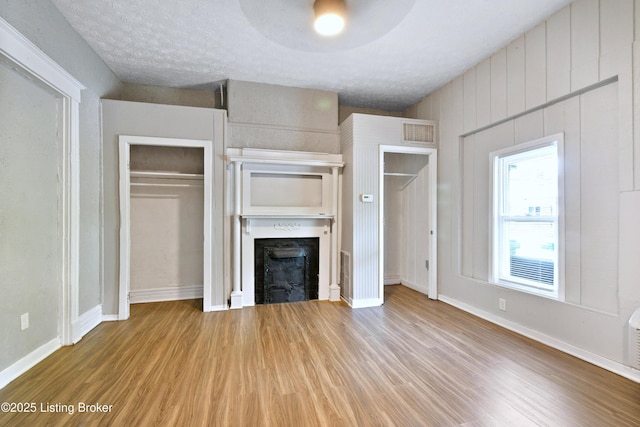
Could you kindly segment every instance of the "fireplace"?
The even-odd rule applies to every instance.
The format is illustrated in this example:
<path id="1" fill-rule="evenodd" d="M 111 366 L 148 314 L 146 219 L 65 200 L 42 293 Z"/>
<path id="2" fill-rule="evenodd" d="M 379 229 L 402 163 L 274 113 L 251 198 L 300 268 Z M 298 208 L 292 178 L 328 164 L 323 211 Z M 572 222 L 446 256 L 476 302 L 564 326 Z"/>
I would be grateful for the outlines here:
<path id="1" fill-rule="evenodd" d="M 233 165 L 232 178 L 233 192 L 232 245 L 232 287 L 228 305 L 233 309 L 257 304 L 300 301 L 312 299 L 340 301 L 340 288 L 337 277 L 337 263 L 339 227 L 339 170 L 343 167 L 342 156 L 337 154 L 229 148 L 227 152 L 227 159 Z"/>
<path id="2" fill-rule="evenodd" d="M 255 304 L 262 304 L 304 301 L 318 299 L 319 249 L 319 238 L 268 238 L 266 239 L 256 239 L 254 245 L 254 268 Z"/>

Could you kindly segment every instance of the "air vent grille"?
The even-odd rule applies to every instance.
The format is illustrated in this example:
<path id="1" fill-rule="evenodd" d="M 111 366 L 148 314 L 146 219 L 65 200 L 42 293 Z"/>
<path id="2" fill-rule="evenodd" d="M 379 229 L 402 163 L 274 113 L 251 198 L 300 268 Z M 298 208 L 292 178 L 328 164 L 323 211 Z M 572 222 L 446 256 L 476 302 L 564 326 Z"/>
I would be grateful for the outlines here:
<path id="1" fill-rule="evenodd" d="M 426 124 L 404 123 L 404 127 L 403 131 L 404 137 L 404 141 L 409 142 L 417 142 L 434 143 L 436 142 L 435 137 L 435 124 Z"/>
<path id="2" fill-rule="evenodd" d="M 350 256 L 350 252 L 341 251 L 341 261 L 340 280 L 341 288 L 343 292 L 343 295 L 350 295 L 351 291 L 351 281 L 350 277 L 351 275 Z"/>
<path id="3" fill-rule="evenodd" d="M 629 321 L 628 347 L 629 357 L 629 363 L 633 368 L 640 369 L 640 308 L 634 312 Z"/>

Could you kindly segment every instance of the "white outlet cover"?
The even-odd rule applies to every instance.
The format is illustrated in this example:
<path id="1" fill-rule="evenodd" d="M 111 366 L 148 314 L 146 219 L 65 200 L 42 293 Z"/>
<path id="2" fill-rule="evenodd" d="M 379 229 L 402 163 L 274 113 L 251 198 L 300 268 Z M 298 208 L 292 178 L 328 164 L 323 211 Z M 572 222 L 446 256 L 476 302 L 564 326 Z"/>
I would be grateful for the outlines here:
<path id="1" fill-rule="evenodd" d="M 29 326 L 29 313 L 25 313 L 21 315 L 21 330 L 24 330 L 28 328 Z"/>

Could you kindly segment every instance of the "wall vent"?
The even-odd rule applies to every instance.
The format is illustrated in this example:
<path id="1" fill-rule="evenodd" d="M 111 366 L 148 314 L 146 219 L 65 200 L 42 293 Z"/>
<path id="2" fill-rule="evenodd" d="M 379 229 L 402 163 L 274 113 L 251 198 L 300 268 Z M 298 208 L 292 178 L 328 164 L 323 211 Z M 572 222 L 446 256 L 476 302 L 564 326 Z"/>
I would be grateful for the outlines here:
<path id="1" fill-rule="evenodd" d="M 340 280 L 341 288 L 343 296 L 346 295 L 351 295 L 351 273 L 350 254 L 349 252 L 341 251 L 340 266 Z"/>
<path id="2" fill-rule="evenodd" d="M 426 124 L 404 123 L 403 126 L 403 140 L 406 142 L 420 142 L 436 144 L 436 128 L 435 124 Z"/>
<path id="3" fill-rule="evenodd" d="M 628 341 L 629 359 L 629 363 L 633 368 L 640 369 L 640 308 L 634 312 L 629 321 L 629 337 Z"/>

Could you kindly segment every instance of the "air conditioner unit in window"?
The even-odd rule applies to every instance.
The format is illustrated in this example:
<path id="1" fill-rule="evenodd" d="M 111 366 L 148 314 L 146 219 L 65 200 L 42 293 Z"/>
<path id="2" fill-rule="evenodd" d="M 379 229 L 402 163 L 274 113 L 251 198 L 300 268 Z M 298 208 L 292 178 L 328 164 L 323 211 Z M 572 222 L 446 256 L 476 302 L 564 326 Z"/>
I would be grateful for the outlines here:
<path id="1" fill-rule="evenodd" d="M 629 321 L 628 351 L 629 357 L 629 363 L 633 368 L 640 369 L 640 308 L 634 312 Z"/>

